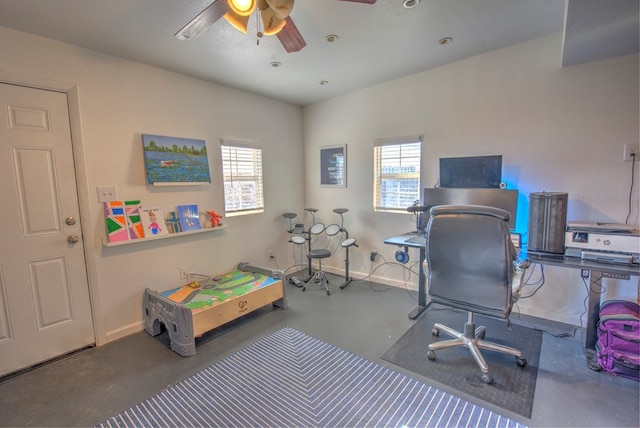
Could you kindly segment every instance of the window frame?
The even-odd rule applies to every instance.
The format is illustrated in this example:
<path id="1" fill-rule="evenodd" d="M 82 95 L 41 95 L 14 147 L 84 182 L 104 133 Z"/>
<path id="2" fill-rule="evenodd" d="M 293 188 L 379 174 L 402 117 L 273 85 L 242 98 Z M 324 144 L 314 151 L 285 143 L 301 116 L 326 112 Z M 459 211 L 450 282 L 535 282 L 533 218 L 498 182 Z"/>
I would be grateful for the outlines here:
<path id="1" fill-rule="evenodd" d="M 220 147 L 223 183 L 223 191 L 225 210 L 225 216 L 230 217 L 260 213 L 264 212 L 264 185 L 263 162 L 263 149 L 257 145 L 245 142 L 224 139 L 220 141 Z M 252 183 L 256 187 L 251 195 L 256 199 L 254 205 L 250 206 L 242 206 L 242 202 L 246 195 L 241 188 L 236 194 L 230 196 L 228 193 L 228 185 L 232 186 L 236 184 L 241 185 L 244 183 Z M 242 165 L 238 165 L 238 157 L 239 151 L 244 155 L 254 159 Z M 239 167 L 246 170 L 247 166 L 254 171 L 250 174 L 243 174 L 238 171 Z M 229 203 L 231 198 L 233 203 Z"/>
<path id="2" fill-rule="evenodd" d="M 373 206 L 374 212 L 384 212 L 407 213 L 406 208 L 412 205 L 416 200 L 421 201 L 422 177 L 421 171 L 422 167 L 422 149 L 423 135 L 401 137 L 382 139 L 378 139 L 374 141 L 373 184 Z M 406 205 L 400 206 L 383 205 L 385 198 L 385 191 L 383 188 L 384 181 L 413 179 L 417 178 L 418 184 L 415 193 L 410 196 L 411 201 L 407 201 Z M 386 174 L 382 172 L 383 165 L 382 164 L 381 151 L 390 146 L 397 146 L 400 150 L 400 155 L 396 158 L 400 169 L 404 163 L 412 164 L 417 167 L 417 171 L 411 172 L 398 172 Z M 412 155 L 402 156 L 402 148 L 414 144 L 418 144 L 418 156 Z M 401 205 L 401 193 L 399 190 L 398 195 L 398 205 Z"/>

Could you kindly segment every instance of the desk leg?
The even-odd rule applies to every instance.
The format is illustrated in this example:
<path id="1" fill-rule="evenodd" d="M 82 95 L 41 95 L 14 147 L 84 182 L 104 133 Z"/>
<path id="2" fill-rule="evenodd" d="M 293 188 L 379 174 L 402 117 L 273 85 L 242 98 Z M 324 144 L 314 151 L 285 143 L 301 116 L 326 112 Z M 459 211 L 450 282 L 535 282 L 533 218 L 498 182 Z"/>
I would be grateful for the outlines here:
<path id="1" fill-rule="evenodd" d="M 426 247 L 420 247 L 419 254 L 420 259 L 419 268 L 418 296 L 418 305 L 413 311 L 409 313 L 408 317 L 411 319 L 416 319 L 423 311 L 427 309 L 426 298 L 427 293 L 426 288 L 426 277 L 423 268 L 422 264 L 426 257 Z"/>
<path id="2" fill-rule="evenodd" d="M 599 320 L 600 300 L 602 289 L 602 272 L 591 270 L 589 277 L 589 294 L 587 320 L 585 344 L 585 354 L 587 362 L 587 366 L 592 370 L 597 371 L 602 370 L 597 359 L 595 347 L 597 340 L 597 325 Z"/>

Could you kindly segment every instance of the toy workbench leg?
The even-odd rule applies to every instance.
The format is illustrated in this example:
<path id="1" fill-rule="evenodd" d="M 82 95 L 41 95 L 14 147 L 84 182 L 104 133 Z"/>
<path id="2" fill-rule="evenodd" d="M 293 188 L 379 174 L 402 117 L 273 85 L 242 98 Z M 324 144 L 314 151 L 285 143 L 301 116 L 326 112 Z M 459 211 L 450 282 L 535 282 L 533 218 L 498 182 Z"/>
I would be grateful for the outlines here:
<path id="1" fill-rule="evenodd" d="M 196 351 L 195 342 L 193 332 L 193 322 L 191 310 L 185 306 L 177 304 L 161 295 L 147 288 L 145 291 L 143 299 L 143 308 L 145 316 L 145 329 L 151 336 L 158 336 L 161 332 L 163 323 L 168 332 L 170 340 L 171 349 L 178 354 L 185 357 L 195 355 Z"/>

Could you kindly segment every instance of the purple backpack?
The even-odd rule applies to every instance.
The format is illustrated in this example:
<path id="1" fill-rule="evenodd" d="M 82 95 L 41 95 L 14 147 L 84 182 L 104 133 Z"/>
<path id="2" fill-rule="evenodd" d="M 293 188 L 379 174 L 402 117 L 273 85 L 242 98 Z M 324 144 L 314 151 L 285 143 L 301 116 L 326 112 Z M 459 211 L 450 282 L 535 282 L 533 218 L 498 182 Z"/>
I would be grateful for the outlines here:
<path id="1" fill-rule="evenodd" d="M 596 350 L 598 361 L 602 370 L 631 379 L 639 380 L 640 366 L 640 306 L 634 302 L 618 300 L 609 300 L 602 304 L 600 310 L 600 319 L 598 323 Z"/>

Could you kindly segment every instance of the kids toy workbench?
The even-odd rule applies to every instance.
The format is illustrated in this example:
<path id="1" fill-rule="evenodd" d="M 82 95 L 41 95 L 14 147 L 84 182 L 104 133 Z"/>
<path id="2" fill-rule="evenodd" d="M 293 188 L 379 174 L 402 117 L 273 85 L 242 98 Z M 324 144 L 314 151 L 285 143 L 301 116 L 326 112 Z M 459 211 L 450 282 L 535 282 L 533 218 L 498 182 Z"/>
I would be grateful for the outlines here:
<path id="1" fill-rule="evenodd" d="M 240 263 L 235 270 L 203 281 L 193 283 L 161 292 L 146 289 L 143 298 L 143 308 L 145 329 L 151 336 L 158 336 L 162 331 L 162 324 L 167 328 L 172 350 L 182 356 L 191 356 L 196 354 L 195 339 L 213 329 L 271 303 L 276 307 L 287 308 L 283 272 L 250 265 L 246 263 Z"/>

